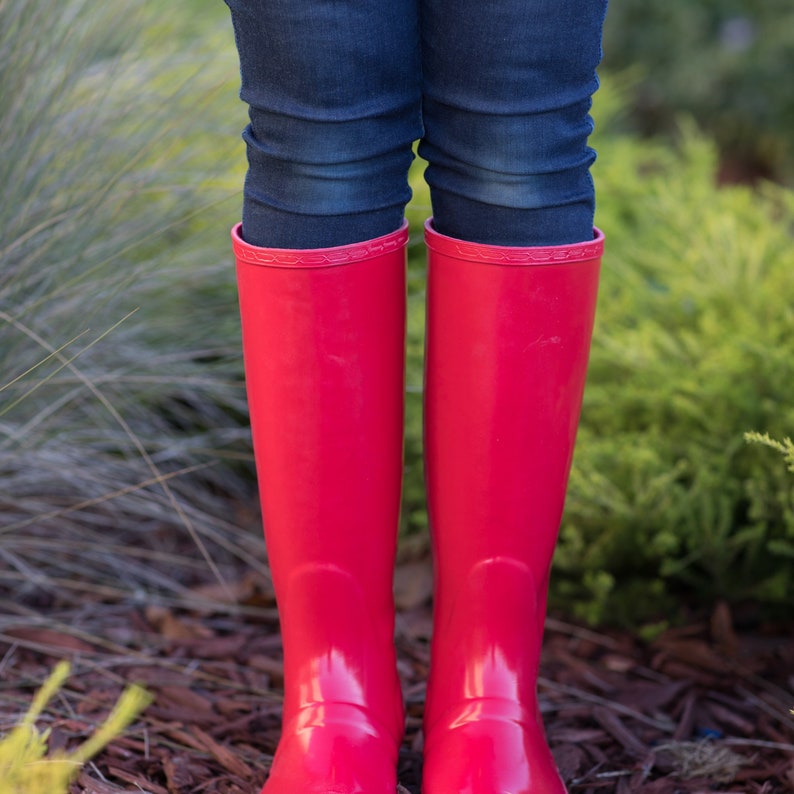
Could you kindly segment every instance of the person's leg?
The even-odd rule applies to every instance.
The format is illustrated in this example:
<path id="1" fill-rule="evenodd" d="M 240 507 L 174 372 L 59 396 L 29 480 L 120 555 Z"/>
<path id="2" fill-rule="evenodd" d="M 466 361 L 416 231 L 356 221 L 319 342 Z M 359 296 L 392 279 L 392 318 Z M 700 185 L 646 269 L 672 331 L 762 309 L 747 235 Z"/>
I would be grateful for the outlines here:
<path id="1" fill-rule="evenodd" d="M 488 5 L 469 0 L 422 0 L 423 111 L 425 131 L 419 152 L 430 163 L 425 174 L 430 186 L 436 230 L 445 235 L 487 244 L 518 246 L 567 244 L 587 240 L 591 235 L 594 210 L 594 191 L 589 169 L 596 156 L 586 142 L 593 126 L 589 115 L 591 96 L 598 84 L 595 70 L 601 55 L 601 34 L 607 0 L 506 0 Z"/>
<path id="2" fill-rule="evenodd" d="M 268 556 L 279 609 L 284 650 L 284 701 L 282 734 L 264 791 L 268 794 L 395 794 L 397 755 L 403 732 L 403 710 L 393 642 L 394 612 L 392 589 L 402 474 L 405 314 L 405 249 L 407 234 L 403 219 L 412 142 L 420 126 L 417 24 L 412 2 L 364 3 L 348 0 L 229 0 L 241 61 L 243 99 L 249 103 L 251 123 L 245 132 L 250 166 L 245 187 L 243 221 L 234 231 L 247 389 Z"/>
<path id="3" fill-rule="evenodd" d="M 580 410 L 593 323 L 603 238 L 566 246 L 522 248 L 472 244 L 438 234 L 428 222 L 426 236 L 429 249 L 427 300 L 425 398 L 425 465 L 429 519 L 434 557 L 434 624 L 425 715 L 423 794 L 463 791 L 476 794 L 559 794 L 564 790 L 545 740 L 536 694 L 550 564 L 558 532 Z"/>
<path id="4" fill-rule="evenodd" d="M 564 790 L 544 735 L 536 693 L 549 570 L 560 522 L 580 410 L 595 309 L 602 239 L 593 229 L 593 188 L 588 169 L 594 157 L 588 146 L 590 95 L 597 85 L 595 75 L 605 3 L 546 0 L 477 4 L 472 1 L 424 0 L 425 134 L 420 151 L 427 158 L 434 217 L 425 229 L 429 251 L 427 301 L 425 398 L 425 459 L 428 507 L 435 566 L 434 629 L 425 717 L 424 794 L 463 791 L 474 794 L 561 794 Z"/>
<path id="5" fill-rule="evenodd" d="M 241 98 L 248 104 L 250 123 L 244 131 L 249 166 L 245 183 L 242 220 L 244 240 L 258 246 L 303 249 L 341 245 L 379 237 L 399 229 L 410 193 L 406 174 L 412 159 L 411 145 L 421 134 L 421 77 L 418 46 L 418 24 L 415 0 L 380 3 L 341 2 L 337 0 L 229 0 L 241 69 Z"/>
<path id="6" fill-rule="evenodd" d="M 406 228 L 372 241 L 324 249 L 266 249 L 243 242 L 237 226 L 234 233 L 248 398 L 269 563 L 279 609 L 284 655 L 284 696 L 282 733 L 264 794 L 359 794 L 395 794 L 397 755 L 403 732 L 403 710 L 393 641 L 394 611 L 392 587 L 401 493 L 404 383 Z"/>

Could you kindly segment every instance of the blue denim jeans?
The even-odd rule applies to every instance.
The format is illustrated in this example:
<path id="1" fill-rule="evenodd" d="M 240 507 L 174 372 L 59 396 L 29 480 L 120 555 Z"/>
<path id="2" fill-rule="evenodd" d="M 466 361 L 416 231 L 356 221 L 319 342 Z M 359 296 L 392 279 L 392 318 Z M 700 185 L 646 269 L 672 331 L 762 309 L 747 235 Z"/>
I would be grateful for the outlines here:
<path id="1" fill-rule="evenodd" d="M 591 97 L 598 84 L 595 71 L 601 56 L 601 33 L 608 0 L 228 0 L 241 64 L 242 98 L 249 106 L 250 123 L 244 131 L 249 165 L 243 196 L 243 237 L 256 246 L 290 248 L 326 247 L 370 239 L 398 229 L 411 194 L 406 177 L 417 139 L 421 156 L 426 159 L 435 228 L 442 234 L 479 243 L 522 246 L 564 244 L 591 239 L 594 213 L 594 189 L 589 169 L 596 156 L 589 146 Z"/>

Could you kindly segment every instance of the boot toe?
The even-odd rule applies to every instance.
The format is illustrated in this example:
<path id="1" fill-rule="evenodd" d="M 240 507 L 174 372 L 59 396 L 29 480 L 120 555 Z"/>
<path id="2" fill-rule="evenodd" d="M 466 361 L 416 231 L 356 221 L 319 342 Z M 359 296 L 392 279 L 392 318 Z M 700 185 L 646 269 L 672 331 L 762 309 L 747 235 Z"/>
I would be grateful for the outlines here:
<path id="1" fill-rule="evenodd" d="M 386 732 L 373 725 L 357 707 L 342 707 L 342 714 L 315 714 L 311 720 L 300 720 L 304 724 L 285 726 L 267 781 L 261 794 L 394 794 L 396 787 L 396 765 L 398 749 L 392 737 Z"/>
<path id="2" fill-rule="evenodd" d="M 423 776 L 423 794 L 553 794 L 565 794 L 566 790 L 560 777 L 543 732 L 536 724 L 523 724 L 516 721 L 489 718 L 436 727 L 426 740 Z"/>

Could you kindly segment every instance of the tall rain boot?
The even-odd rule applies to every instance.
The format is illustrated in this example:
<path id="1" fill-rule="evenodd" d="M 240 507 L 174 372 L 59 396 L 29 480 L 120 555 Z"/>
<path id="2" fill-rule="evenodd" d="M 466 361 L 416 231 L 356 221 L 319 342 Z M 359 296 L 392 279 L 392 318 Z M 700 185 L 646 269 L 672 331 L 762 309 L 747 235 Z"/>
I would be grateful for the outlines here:
<path id="1" fill-rule="evenodd" d="M 603 236 L 596 230 L 593 241 L 534 249 L 471 244 L 440 235 L 427 223 L 428 262 L 425 405 L 425 457 L 429 515 L 435 567 L 434 629 L 424 725 L 423 794 L 562 794 L 565 790 L 546 740 L 536 692 L 550 566 L 560 523 L 582 399 L 594 317 Z"/>
<path id="2" fill-rule="evenodd" d="M 388 236 L 352 245 L 306 251 L 261 249 L 243 242 L 238 225 L 232 234 L 236 258 L 247 388 L 267 550 L 280 615 L 284 654 L 284 696 L 282 734 L 263 794 L 395 794 L 398 749 L 403 735 L 403 708 L 394 647 L 393 574 L 401 494 L 404 384 L 406 226 Z"/>

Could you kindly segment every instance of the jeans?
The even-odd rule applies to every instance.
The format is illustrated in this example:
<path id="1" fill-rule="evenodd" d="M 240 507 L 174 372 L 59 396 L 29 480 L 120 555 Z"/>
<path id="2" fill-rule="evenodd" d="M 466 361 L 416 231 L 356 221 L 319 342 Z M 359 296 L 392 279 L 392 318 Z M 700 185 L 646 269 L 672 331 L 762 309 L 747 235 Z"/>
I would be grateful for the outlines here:
<path id="1" fill-rule="evenodd" d="M 428 164 L 425 176 L 430 189 L 435 229 L 445 235 L 478 243 L 519 246 L 566 244 L 591 239 L 595 200 L 590 168 L 596 156 L 589 144 L 591 96 L 598 86 L 596 68 L 601 56 L 601 33 L 608 0 L 228 0 L 241 64 L 241 98 L 248 104 L 250 121 L 244 132 L 249 165 L 243 194 L 243 237 L 252 245 L 283 248 L 327 247 L 366 240 L 397 230 L 411 194 L 407 178 L 415 140 Z"/>

